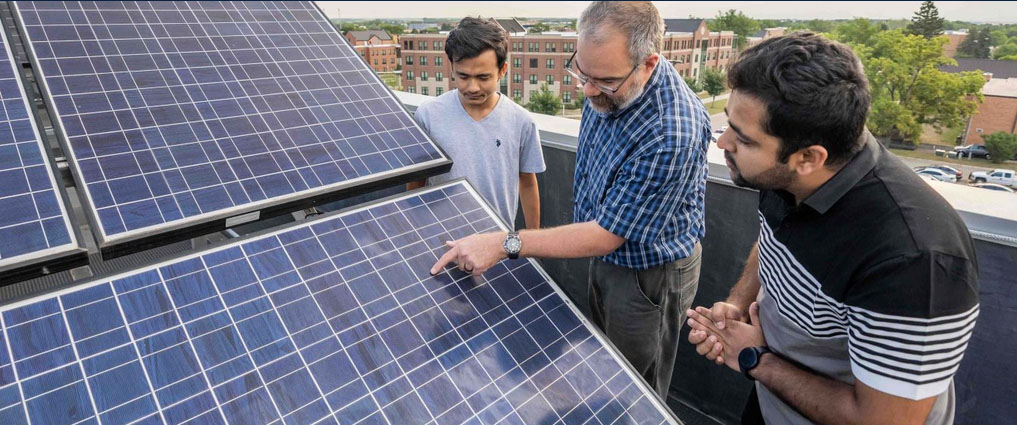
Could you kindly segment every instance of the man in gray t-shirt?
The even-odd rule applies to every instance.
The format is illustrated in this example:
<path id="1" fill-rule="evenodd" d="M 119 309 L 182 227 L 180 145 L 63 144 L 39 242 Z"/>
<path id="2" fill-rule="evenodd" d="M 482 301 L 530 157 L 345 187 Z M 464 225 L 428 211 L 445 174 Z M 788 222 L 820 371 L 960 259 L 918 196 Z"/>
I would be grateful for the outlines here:
<path id="1" fill-rule="evenodd" d="M 535 122 L 527 111 L 498 92 L 498 83 L 507 71 L 507 34 L 496 22 L 469 17 L 463 19 L 454 30 L 449 33 L 445 49 L 452 64 L 457 88 L 421 105 L 416 112 L 417 121 L 445 151 L 453 161 L 452 170 L 448 173 L 430 178 L 427 182 L 434 184 L 465 177 L 495 209 L 499 215 L 510 227 L 514 227 L 517 206 L 521 199 L 526 228 L 540 228 L 538 187 L 535 173 L 543 172 L 545 167 Z M 423 186 L 424 182 L 420 181 L 407 186 L 411 188 Z"/>

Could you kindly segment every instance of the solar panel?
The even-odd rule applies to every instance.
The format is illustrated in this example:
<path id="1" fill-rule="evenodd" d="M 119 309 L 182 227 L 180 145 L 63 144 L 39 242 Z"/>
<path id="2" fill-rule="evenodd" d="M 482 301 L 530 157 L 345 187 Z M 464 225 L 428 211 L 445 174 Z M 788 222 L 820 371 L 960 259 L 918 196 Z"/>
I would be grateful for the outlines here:
<path id="1" fill-rule="evenodd" d="M 447 170 L 451 163 L 312 2 L 16 2 L 14 8 L 75 174 L 86 194 L 99 243 L 104 247 L 147 237 L 163 238 L 182 235 L 181 229 L 213 222 L 222 229 L 226 218 L 254 211 L 290 212 L 266 209 L 381 181 L 391 184 Z"/>
<path id="2" fill-rule="evenodd" d="M 391 424 L 651 424 L 678 423 L 657 397 L 578 312 L 533 260 L 503 261 L 478 279 L 452 269 L 432 278 L 427 272 L 448 238 L 505 227 L 472 188 L 461 181 L 375 203 L 199 253 L 2 307 L 3 340 L 0 344 L 0 423 L 98 423 Z"/>
<path id="3" fill-rule="evenodd" d="M 23 88 L 17 75 L 6 34 L 0 43 L 0 120 L 0 282 L 19 275 L 15 270 L 29 269 L 63 260 L 70 256 L 80 257 L 85 254 L 79 248 L 62 197 L 58 192 L 55 178 L 45 146 L 39 134 Z"/>

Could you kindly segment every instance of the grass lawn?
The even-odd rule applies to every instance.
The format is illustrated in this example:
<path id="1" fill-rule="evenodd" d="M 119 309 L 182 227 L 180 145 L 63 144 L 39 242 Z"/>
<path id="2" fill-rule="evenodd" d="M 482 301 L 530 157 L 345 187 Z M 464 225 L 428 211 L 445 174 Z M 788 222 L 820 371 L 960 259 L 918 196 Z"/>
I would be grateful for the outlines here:
<path id="1" fill-rule="evenodd" d="M 995 164 L 981 158 L 967 159 L 960 159 L 936 156 L 932 151 L 919 149 L 917 150 L 892 149 L 891 147 L 890 151 L 899 156 L 923 159 L 944 163 L 981 167 L 998 168 L 999 164 Z"/>
<path id="2" fill-rule="evenodd" d="M 956 146 L 956 137 L 959 136 L 964 129 L 963 125 L 952 128 L 944 128 L 942 134 L 937 133 L 932 126 L 925 125 L 923 128 L 923 132 L 919 139 L 921 143 L 931 144 L 949 147 Z"/>
<path id="3" fill-rule="evenodd" d="M 720 113 L 722 113 L 729 99 L 719 99 L 713 102 L 708 98 L 703 100 L 704 105 L 708 108 L 708 112 L 710 116 Z"/>
<path id="4" fill-rule="evenodd" d="M 400 83 L 400 74 L 379 74 L 379 76 L 385 84 L 394 90 L 401 90 Z"/>

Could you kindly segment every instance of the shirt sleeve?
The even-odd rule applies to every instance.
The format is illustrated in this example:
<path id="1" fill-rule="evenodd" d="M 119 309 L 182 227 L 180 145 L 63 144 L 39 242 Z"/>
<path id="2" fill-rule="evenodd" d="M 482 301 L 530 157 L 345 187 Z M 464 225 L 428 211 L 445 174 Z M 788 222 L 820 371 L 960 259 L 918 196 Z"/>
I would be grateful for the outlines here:
<path id="1" fill-rule="evenodd" d="M 895 257 L 877 264 L 861 276 L 847 294 L 848 344 L 852 372 L 857 380 L 882 392 L 909 399 L 918 400 L 938 395 L 947 389 L 962 359 L 978 315 L 977 268 L 970 260 L 939 252 L 929 251 Z"/>
<path id="2" fill-rule="evenodd" d="M 644 144 L 649 148 L 637 152 L 623 164 L 604 197 L 604 201 L 596 215 L 596 222 L 606 230 L 629 241 L 645 244 L 656 240 L 667 221 L 674 219 L 678 207 L 700 183 L 705 165 L 702 150 L 691 147 L 670 146 L 662 141 L 663 135 Z"/>
<path id="3" fill-rule="evenodd" d="M 529 120 L 525 125 L 521 133 L 522 139 L 520 145 L 520 162 L 519 171 L 522 173 L 539 173 L 544 172 L 546 168 L 539 138 L 539 133 L 535 121 Z"/>

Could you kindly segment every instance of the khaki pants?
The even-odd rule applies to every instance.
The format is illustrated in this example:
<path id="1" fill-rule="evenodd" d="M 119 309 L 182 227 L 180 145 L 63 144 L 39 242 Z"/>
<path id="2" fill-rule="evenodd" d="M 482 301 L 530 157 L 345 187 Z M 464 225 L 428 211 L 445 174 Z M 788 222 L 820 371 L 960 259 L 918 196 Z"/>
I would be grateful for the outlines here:
<path id="1" fill-rule="evenodd" d="M 665 401 L 675 361 L 681 330 L 686 318 L 685 312 L 691 307 L 698 287 L 701 259 L 701 245 L 697 242 L 691 256 L 650 269 L 637 270 L 606 263 L 597 259 L 592 259 L 590 264 L 589 293 L 591 319 L 607 336 L 636 370 Z"/>

